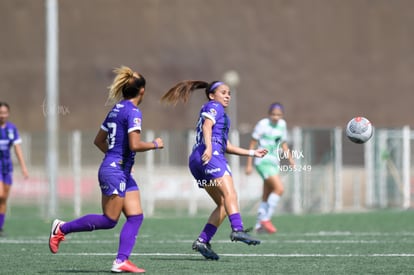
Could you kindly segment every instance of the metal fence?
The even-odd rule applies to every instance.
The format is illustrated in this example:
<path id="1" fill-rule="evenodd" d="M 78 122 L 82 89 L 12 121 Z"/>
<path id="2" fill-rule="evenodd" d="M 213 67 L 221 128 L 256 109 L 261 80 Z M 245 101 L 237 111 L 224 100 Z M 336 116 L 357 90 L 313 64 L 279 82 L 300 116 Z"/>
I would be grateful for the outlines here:
<path id="1" fill-rule="evenodd" d="M 277 213 L 317 213 L 347 211 L 360 211 L 373 208 L 409 208 L 413 206 L 412 152 L 411 145 L 414 139 L 414 132 L 407 127 L 396 129 L 376 129 L 374 136 L 370 141 L 362 145 L 352 143 L 345 136 L 341 128 L 323 129 L 294 127 L 290 132 L 290 148 L 296 163 L 295 168 L 289 167 L 282 158 L 280 169 L 285 188 L 285 192 L 277 209 Z M 156 136 L 162 136 L 165 145 L 165 149 L 137 154 L 134 174 L 142 192 L 143 208 L 147 215 L 155 215 L 164 209 L 173 209 L 179 215 L 196 215 L 202 209 L 212 208 L 213 204 L 204 191 L 198 188 L 187 167 L 187 161 L 194 139 L 193 131 L 158 132 L 148 131 L 143 136 L 150 141 Z M 97 171 L 103 155 L 93 144 L 95 132 L 75 132 L 61 133 L 59 140 L 59 170 L 56 184 L 57 192 L 57 212 L 62 212 L 62 205 L 71 205 L 75 216 L 80 215 L 86 205 L 100 204 L 100 193 L 97 181 Z M 46 168 L 46 133 L 22 133 L 23 148 L 30 175 L 28 180 L 22 180 L 18 164 L 16 164 L 10 204 L 30 203 L 38 206 L 42 216 L 47 216 L 50 197 L 50 188 Z M 244 174 L 245 158 L 237 156 L 228 156 L 242 211 L 254 214 L 261 197 L 262 182 L 257 173 L 249 176 Z M 231 133 L 231 142 L 247 148 L 251 134 L 241 134 L 236 131 Z"/>

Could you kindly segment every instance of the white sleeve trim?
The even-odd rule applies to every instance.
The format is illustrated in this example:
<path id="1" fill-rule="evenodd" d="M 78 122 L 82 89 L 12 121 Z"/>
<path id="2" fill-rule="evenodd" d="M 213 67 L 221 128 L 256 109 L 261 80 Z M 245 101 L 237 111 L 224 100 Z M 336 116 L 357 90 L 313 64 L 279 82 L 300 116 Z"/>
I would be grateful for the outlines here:
<path id="1" fill-rule="evenodd" d="M 22 139 L 20 138 L 18 139 L 16 139 L 13 143 L 14 145 L 19 144 L 23 143 L 22 142 Z"/>
<path id="2" fill-rule="evenodd" d="M 132 127 L 134 128 L 129 128 L 128 131 L 128 133 L 138 130 L 141 131 L 141 127 Z"/>
<path id="3" fill-rule="evenodd" d="M 203 117 L 211 119 L 213 122 L 214 125 L 216 122 L 215 118 L 208 113 L 207 112 L 203 112 L 202 115 Z"/>

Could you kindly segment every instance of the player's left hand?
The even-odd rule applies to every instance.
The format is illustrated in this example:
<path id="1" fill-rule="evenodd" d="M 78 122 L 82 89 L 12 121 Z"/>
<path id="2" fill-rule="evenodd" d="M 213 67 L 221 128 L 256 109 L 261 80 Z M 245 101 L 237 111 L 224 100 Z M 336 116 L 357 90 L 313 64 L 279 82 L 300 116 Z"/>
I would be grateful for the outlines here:
<path id="1" fill-rule="evenodd" d="M 22 172 L 23 176 L 25 180 L 29 178 L 29 175 L 27 170 L 25 169 L 23 169 Z"/>
<path id="2" fill-rule="evenodd" d="M 206 149 L 203 154 L 202 157 L 202 159 L 203 165 L 207 165 L 210 160 L 212 156 L 212 150 L 210 148 L 206 148 Z"/>
<path id="3" fill-rule="evenodd" d="M 257 157 L 262 158 L 268 153 L 268 150 L 263 148 L 260 148 L 255 150 L 255 155 L 253 156 Z"/>

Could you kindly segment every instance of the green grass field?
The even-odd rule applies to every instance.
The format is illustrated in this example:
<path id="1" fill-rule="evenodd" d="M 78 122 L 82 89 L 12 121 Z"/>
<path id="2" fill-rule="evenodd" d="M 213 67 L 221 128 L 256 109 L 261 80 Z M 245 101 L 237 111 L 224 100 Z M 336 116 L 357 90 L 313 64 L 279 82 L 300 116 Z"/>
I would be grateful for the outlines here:
<path id="1" fill-rule="evenodd" d="M 214 249 L 221 257 L 219 261 L 209 261 L 191 250 L 191 244 L 204 224 L 207 216 L 175 218 L 166 216 L 162 217 L 146 218 L 141 229 L 131 260 L 141 267 L 146 269 L 148 274 L 388 274 L 414 274 L 414 211 L 388 211 L 353 214 L 335 214 L 295 216 L 291 215 L 277 216 L 274 220 L 279 232 L 273 235 L 259 235 L 263 244 L 256 246 L 248 246 L 242 243 L 232 243 L 228 237 L 230 231 L 227 219 L 218 231 L 212 243 Z M 7 236 L 0 238 L 0 251 L 1 274 L 108 274 L 118 246 L 118 234 L 121 227 L 121 223 L 113 230 L 69 234 L 61 245 L 59 253 L 54 255 L 49 252 L 48 241 L 50 222 L 40 219 L 36 208 L 13 206 L 5 227 Z M 244 216 L 244 225 L 251 226 L 254 222 L 254 217 Z"/>

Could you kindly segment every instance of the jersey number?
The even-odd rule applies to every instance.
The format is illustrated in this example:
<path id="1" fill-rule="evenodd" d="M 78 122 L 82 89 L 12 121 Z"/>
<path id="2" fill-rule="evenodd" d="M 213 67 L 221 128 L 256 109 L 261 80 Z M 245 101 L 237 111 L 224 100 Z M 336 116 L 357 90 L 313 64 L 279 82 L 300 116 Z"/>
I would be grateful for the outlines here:
<path id="1" fill-rule="evenodd" d="M 116 131 L 117 125 L 116 123 L 110 122 L 111 123 L 107 123 L 108 129 L 109 127 L 108 136 L 108 150 L 113 148 L 115 144 L 116 135 Z"/>

